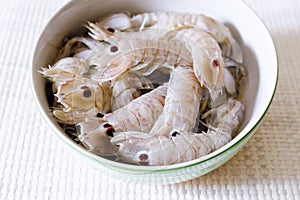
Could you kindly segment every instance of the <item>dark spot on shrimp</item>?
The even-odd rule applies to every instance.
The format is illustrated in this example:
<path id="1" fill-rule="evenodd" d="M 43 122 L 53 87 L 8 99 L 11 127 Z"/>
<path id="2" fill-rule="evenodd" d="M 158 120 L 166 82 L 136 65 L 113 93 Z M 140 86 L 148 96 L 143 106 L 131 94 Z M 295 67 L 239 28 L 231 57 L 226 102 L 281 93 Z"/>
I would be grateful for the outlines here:
<path id="1" fill-rule="evenodd" d="M 97 65 L 92 64 L 94 65 L 89 65 L 89 68 L 92 69 L 97 67 Z"/>
<path id="2" fill-rule="evenodd" d="M 173 137 L 177 137 L 175 136 L 179 135 L 181 134 L 176 131 L 174 131 L 171 135 Z"/>
<path id="3" fill-rule="evenodd" d="M 111 137 L 115 137 L 114 136 L 115 131 L 114 128 L 108 128 L 106 132 L 107 135 Z"/>
<path id="4" fill-rule="evenodd" d="M 104 128 L 108 128 L 113 126 L 111 125 L 107 123 L 103 125 Z"/>
<path id="5" fill-rule="evenodd" d="M 81 132 L 81 126 L 78 124 L 75 126 L 76 132 L 80 134 Z"/>
<path id="6" fill-rule="evenodd" d="M 90 97 L 91 97 L 92 93 L 92 92 L 88 86 L 82 86 L 81 89 L 83 89 L 83 96 L 87 98 Z"/>
<path id="7" fill-rule="evenodd" d="M 110 27 L 106 29 L 108 32 L 114 33 L 115 31 L 115 29 Z"/>
<path id="8" fill-rule="evenodd" d="M 91 95 L 91 90 L 87 89 L 89 90 L 84 90 L 83 95 L 85 97 L 90 97 Z"/>
<path id="9" fill-rule="evenodd" d="M 117 52 L 118 51 L 118 47 L 116 46 L 112 46 L 110 49 L 111 52 Z"/>
<path id="10" fill-rule="evenodd" d="M 153 90 L 154 89 L 140 89 L 138 90 L 141 95 L 143 95 Z"/>
<path id="11" fill-rule="evenodd" d="M 100 113 L 97 113 L 96 117 L 101 118 L 105 117 L 104 116 L 104 114 L 103 114 L 99 112 Z"/>
<path id="12" fill-rule="evenodd" d="M 213 60 L 213 64 L 212 62 L 214 68 L 215 66 L 216 68 L 220 66 L 219 61 L 217 60 Z"/>
<path id="13" fill-rule="evenodd" d="M 149 160 L 148 162 L 148 158 L 149 158 L 147 154 L 144 153 L 139 156 L 140 161 L 140 165 L 141 164 L 145 165 L 148 164 Z"/>

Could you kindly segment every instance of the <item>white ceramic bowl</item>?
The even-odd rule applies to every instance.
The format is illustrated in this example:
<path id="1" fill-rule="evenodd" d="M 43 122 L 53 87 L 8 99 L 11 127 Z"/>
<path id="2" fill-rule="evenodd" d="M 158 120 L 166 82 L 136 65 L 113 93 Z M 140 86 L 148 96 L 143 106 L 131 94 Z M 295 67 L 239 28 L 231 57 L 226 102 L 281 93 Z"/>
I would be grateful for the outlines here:
<path id="1" fill-rule="evenodd" d="M 36 46 L 31 72 L 31 78 L 35 99 L 43 117 L 54 133 L 86 161 L 90 161 L 94 166 L 103 171 L 110 176 L 129 181 L 139 182 L 167 184 L 189 180 L 207 173 L 218 167 L 230 159 L 248 141 L 260 124 L 270 105 L 276 89 L 278 72 L 277 57 L 276 51 L 272 40 L 265 26 L 256 14 L 244 3 L 239 0 L 228 0 L 224 1 L 216 0 L 143 0 L 112 0 L 108 1 L 102 0 L 92 0 L 86 1 L 76 0 L 70 2 L 66 5 L 53 17 L 45 28 Z M 50 111 L 47 102 L 45 87 L 46 80 L 37 72 L 42 66 L 46 66 L 52 64 L 58 50 L 58 48 L 64 36 L 77 34 L 84 30 L 83 23 L 87 20 L 95 20 L 102 16 L 123 11 L 129 11 L 135 13 L 150 11 L 168 11 L 202 13 L 208 15 L 227 25 L 230 29 L 242 48 L 244 56 L 244 63 L 247 70 L 248 81 L 245 94 L 242 100 L 246 107 L 245 118 L 238 135 L 230 142 L 218 150 L 208 155 L 192 161 L 184 163 L 161 167 L 145 166 L 136 166 L 124 164 L 108 160 L 90 153 L 70 139 L 62 130 L 53 117 L 49 115 Z"/>

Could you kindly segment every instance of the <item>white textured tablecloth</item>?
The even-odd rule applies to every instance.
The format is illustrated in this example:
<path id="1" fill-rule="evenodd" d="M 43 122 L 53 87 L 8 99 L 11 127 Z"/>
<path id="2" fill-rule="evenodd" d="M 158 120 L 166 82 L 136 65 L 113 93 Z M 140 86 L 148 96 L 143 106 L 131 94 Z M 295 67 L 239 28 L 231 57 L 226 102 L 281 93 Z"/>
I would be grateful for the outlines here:
<path id="1" fill-rule="evenodd" d="M 300 69 L 300 0 L 294 0 L 244 0 L 248 5 L 254 9 L 263 20 L 270 31 L 278 50 L 280 68 L 279 83 L 274 101 L 261 127 L 241 151 L 223 166 L 204 176 L 184 183 L 161 186 L 153 186 L 121 182 L 110 178 L 82 162 L 48 129 L 34 103 L 30 87 L 28 70 L 31 64 L 32 55 L 37 38 L 48 21 L 67 1 L 51 0 L 0 0 L 0 117 L 0 199 L 88 199 L 144 199 L 280 199 L 300 199 Z"/>

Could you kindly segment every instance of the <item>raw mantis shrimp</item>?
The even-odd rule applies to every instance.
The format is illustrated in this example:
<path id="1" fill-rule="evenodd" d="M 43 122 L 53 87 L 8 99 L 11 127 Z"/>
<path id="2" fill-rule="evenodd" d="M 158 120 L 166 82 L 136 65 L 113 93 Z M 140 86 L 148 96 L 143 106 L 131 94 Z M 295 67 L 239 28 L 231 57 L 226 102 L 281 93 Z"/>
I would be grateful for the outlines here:
<path id="1" fill-rule="evenodd" d="M 140 49 L 142 44 L 136 43 L 139 41 L 152 41 L 153 46 L 147 45 L 152 48 L 156 48 L 159 39 L 160 41 L 168 41 L 172 44 L 169 45 L 165 42 L 164 43 L 160 42 L 159 48 L 165 49 L 173 46 L 170 52 L 176 52 L 176 48 L 178 48 L 178 45 L 172 45 L 174 42 L 178 41 L 182 42 L 187 49 L 191 54 L 193 63 L 193 67 L 196 75 L 201 84 L 204 84 L 212 90 L 215 89 L 220 89 L 223 85 L 223 75 L 224 61 L 222 55 L 222 51 L 219 46 L 217 41 L 209 34 L 205 32 L 200 29 L 192 28 L 185 28 L 183 27 L 178 30 L 166 30 L 152 29 L 150 28 L 137 33 L 138 32 L 121 32 L 118 34 L 116 33 L 105 41 L 118 47 L 118 43 L 124 38 L 130 38 L 129 41 L 138 41 L 133 45 L 131 46 L 133 51 L 135 49 Z M 90 35 L 95 39 L 100 37 L 99 34 L 100 28 L 90 23 L 89 30 L 91 31 Z M 144 62 L 135 58 L 131 58 L 138 62 Z M 165 48 L 163 44 L 167 45 Z"/>
<path id="2" fill-rule="evenodd" d="M 88 78 L 90 68 L 84 60 L 73 57 L 67 57 L 61 59 L 55 63 L 53 67 L 46 68 L 42 68 L 42 74 L 53 82 L 53 90 L 57 99 L 56 102 L 58 103 L 53 112 L 54 116 L 64 123 L 73 124 L 83 121 L 87 117 L 96 116 L 98 112 L 105 113 L 114 110 L 127 104 L 132 100 L 141 95 L 140 89 L 154 89 L 152 82 L 136 73 L 131 72 L 119 77 L 111 83 L 109 82 L 99 83 L 96 81 Z"/>
<path id="3" fill-rule="evenodd" d="M 95 24 L 102 26 L 107 30 L 120 31 L 129 31 L 138 29 L 141 30 L 146 27 L 149 27 L 161 29 L 168 29 L 170 30 L 187 26 L 200 29 L 207 32 L 213 36 L 221 45 L 225 56 L 231 58 L 241 64 L 243 60 L 240 47 L 228 28 L 214 19 L 208 16 L 201 14 L 182 13 L 166 12 L 152 12 L 148 13 L 143 13 L 130 17 L 130 13 L 120 13 L 113 15 L 106 18 L 101 22 Z M 104 40 L 112 35 L 110 34 L 103 34 Z M 118 18 L 120 23 L 114 19 Z"/>
<path id="4" fill-rule="evenodd" d="M 131 23 L 135 26 L 141 26 L 139 25 L 147 26 L 151 26 L 155 28 L 162 27 L 166 27 L 171 28 L 185 26 L 198 27 L 204 31 L 208 32 L 210 34 L 222 45 L 225 56 L 229 57 L 242 64 L 242 56 L 240 47 L 232 35 L 229 29 L 224 25 L 212 18 L 202 14 L 194 14 L 182 13 L 180 14 L 171 12 L 165 13 L 167 12 L 156 13 L 145 13 L 134 16 L 131 20 Z"/>
<path id="5" fill-rule="evenodd" d="M 63 123 L 74 124 L 85 119 L 87 117 L 95 116 L 98 112 L 102 112 L 107 113 L 111 108 L 111 88 L 109 83 L 101 83 L 101 84 L 96 81 L 87 78 L 86 74 L 88 74 L 89 68 L 86 62 L 80 59 L 72 57 L 68 57 L 61 59 L 55 63 L 53 67 L 49 66 L 49 68 L 42 68 L 41 73 L 46 77 L 53 82 L 53 91 L 55 94 L 57 105 L 52 109 L 54 109 L 53 113 L 56 118 Z"/>
<path id="6" fill-rule="evenodd" d="M 89 65 L 99 66 L 95 68 L 99 71 L 91 78 L 98 80 L 105 81 L 113 80 L 122 74 L 130 70 L 135 70 L 144 75 L 149 75 L 159 67 L 162 66 L 173 69 L 174 67 L 179 65 L 186 66 L 192 66 L 192 59 L 190 54 L 182 43 L 177 41 L 152 41 L 146 40 L 136 39 L 127 41 L 125 40 L 120 41 L 118 45 L 112 44 L 108 45 L 107 49 L 108 53 L 104 55 L 102 53 L 98 55 L 94 56 L 89 60 Z"/>
<path id="7" fill-rule="evenodd" d="M 72 80 L 58 86 L 57 91 L 55 95 L 60 106 L 54 108 L 53 114 L 61 121 L 65 123 L 71 124 L 75 124 L 83 120 L 87 117 L 95 116 L 100 112 L 105 113 L 110 111 L 111 105 L 111 88 L 108 83 L 104 83 L 100 84 L 96 81 L 91 80 L 86 78 L 79 78 Z"/>
<path id="8" fill-rule="evenodd" d="M 55 101 L 53 108 L 53 114 L 64 127 L 72 129 L 72 134 L 89 151 L 95 154 L 123 162 L 145 165 L 166 165 L 189 161 L 210 153 L 223 146 L 230 141 L 236 132 L 243 118 L 244 106 L 239 100 L 240 90 L 245 74 L 245 70 L 241 64 L 243 60 L 240 47 L 226 26 L 205 15 L 167 12 L 143 13 L 132 16 L 128 13 L 120 13 L 112 15 L 98 22 L 88 22 L 86 26 L 89 37 L 74 37 L 66 41 L 64 47 L 60 50 L 55 65 L 42 69 L 41 73 L 52 82 Z M 155 88 L 156 80 L 151 78 L 154 73 L 164 74 L 159 87 Z"/>
<path id="9" fill-rule="evenodd" d="M 242 63 L 242 56 L 240 47 L 233 37 L 228 28 L 214 19 L 204 15 L 192 14 L 181 14 L 169 12 L 170 13 L 145 13 L 136 15 L 131 18 L 129 17 L 129 13 L 120 13 L 112 15 L 95 24 L 89 23 L 90 36 L 96 39 L 102 38 L 104 40 L 109 42 L 113 40 L 121 40 L 117 37 L 152 39 L 160 39 L 169 32 L 175 32 L 179 40 L 183 40 L 190 48 L 193 47 L 193 61 L 195 72 L 200 82 L 201 81 L 206 80 L 210 87 L 214 86 L 220 89 L 220 87 L 224 84 L 223 80 L 225 75 L 226 80 L 224 80 L 226 85 L 232 83 L 232 79 L 226 69 L 224 69 L 224 62 L 221 56 L 222 52 L 226 52 L 226 56 L 234 60 L 238 63 Z M 201 56 L 203 51 L 199 51 L 197 47 L 205 45 L 206 49 L 205 53 L 209 55 L 211 60 L 206 64 L 203 65 L 204 59 L 208 57 Z M 214 40 L 215 39 L 223 45 L 223 51 L 221 50 Z M 134 32 L 130 31 L 139 28 L 140 32 Z M 231 88 L 227 87 L 230 93 L 234 92 Z M 118 21 L 123 23 L 122 28 Z M 128 31 L 130 32 L 115 32 L 117 31 Z M 151 27 L 151 29 L 145 29 L 145 27 Z M 211 46 L 208 52 L 208 46 L 211 45 Z M 180 31 L 173 31 L 177 29 Z M 226 45 L 227 50 L 224 49 Z"/>
<path id="10" fill-rule="evenodd" d="M 54 116 L 64 123 L 73 124 L 83 121 L 87 117 L 91 117 L 95 116 L 99 113 L 106 113 L 112 110 L 113 111 L 126 105 L 131 101 L 141 95 L 141 90 L 150 90 L 154 88 L 153 84 L 147 79 L 131 72 L 120 77 L 112 83 L 106 82 L 102 83 L 86 78 L 78 78 L 61 83 L 55 86 L 56 90 L 55 95 L 60 106 L 55 107 L 53 112 Z"/>
<path id="11" fill-rule="evenodd" d="M 184 28 L 174 31 L 175 35 L 172 39 L 180 40 L 185 43 L 188 49 L 191 53 L 193 58 L 193 68 L 196 76 L 201 84 L 205 84 L 208 88 L 213 89 L 221 89 L 224 85 L 223 79 L 224 77 L 223 73 L 224 67 L 224 60 L 222 56 L 222 51 L 219 46 L 217 42 L 211 35 L 204 31 L 200 29 L 192 28 Z"/>
<path id="12" fill-rule="evenodd" d="M 199 110 L 201 98 L 201 90 L 200 85 L 194 74 L 193 70 L 190 68 L 186 68 L 179 66 L 173 70 L 172 70 L 170 79 L 164 108 L 162 113 L 150 131 L 150 135 L 163 135 L 167 136 L 177 131 L 185 131 L 190 132 L 195 126 L 196 120 Z"/>
<path id="13" fill-rule="evenodd" d="M 114 111 L 114 112 L 99 116 L 98 118 L 88 118 L 84 121 L 77 124 L 77 127 L 79 131 L 79 140 L 91 151 L 100 155 L 113 155 L 115 151 L 109 152 L 114 149 L 113 147 L 106 149 L 113 144 L 109 144 L 108 137 L 116 136 L 120 132 L 131 130 L 149 132 L 158 117 L 162 111 L 164 106 L 165 98 L 167 91 L 167 86 L 163 85 L 140 97 L 132 101 L 125 106 Z M 101 141 L 101 138 L 107 138 L 103 141 Z"/>
<path id="14" fill-rule="evenodd" d="M 214 127 L 210 127 L 209 131 L 206 133 L 178 132 L 174 132 L 171 137 L 162 135 L 152 135 L 152 136 L 142 132 L 125 132 L 121 133 L 117 136 L 112 138 L 111 142 L 119 146 L 118 155 L 122 158 L 124 162 L 145 165 L 167 165 L 189 161 L 208 154 L 220 148 L 229 142 L 233 136 L 242 120 L 244 111 L 244 105 L 237 100 L 229 98 L 227 103 L 211 110 L 206 115 L 214 116 L 212 120 Z"/>

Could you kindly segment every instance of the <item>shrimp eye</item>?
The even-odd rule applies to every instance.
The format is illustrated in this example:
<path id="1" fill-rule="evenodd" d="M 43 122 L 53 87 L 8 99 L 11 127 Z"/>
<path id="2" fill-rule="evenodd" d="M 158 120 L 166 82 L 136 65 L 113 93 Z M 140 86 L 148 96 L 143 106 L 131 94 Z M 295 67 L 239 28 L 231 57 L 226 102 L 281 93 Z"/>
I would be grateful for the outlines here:
<path id="1" fill-rule="evenodd" d="M 104 128 L 108 128 L 113 126 L 111 125 L 107 123 L 103 125 Z"/>
<path id="2" fill-rule="evenodd" d="M 173 137 L 177 137 L 175 136 L 179 135 L 181 134 L 176 131 L 174 131 L 171 135 Z"/>
<path id="3" fill-rule="evenodd" d="M 118 47 L 116 46 L 111 46 L 110 49 L 111 52 L 117 52 L 118 51 Z"/>
<path id="4" fill-rule="evenodd" d="M 148 158 L 149 158 L 147 154 L 144 153 L 139 156 L 140 164 L 146 165 L 146 163 L 147 165 L 149 161 Z"/>
<path id="5" fill-rule="evenodd" d="M 89 65 L 89 68 L 92 69 L 96 68 L 98 66 L 96 65 L 92 64 L 94 65 Z"/>
<path id="6" fill-rule="evenodd" d="M 101 118 L 105 117 L 103 116 L 105 115 L 101 113 L 97 113 L 96 117 Z"/>
<path id="7" fill-rule="evenodd" d="M 106 29 L 108 31 L 112 33 L 116 32 L 115 31 L 115 29 L 110 27 Z"/>
<path id="8" fill-rule="evenodd" d="M 215 66 L 216 68 L 220 66 L 219 61 L 217 60 L 213 60 L 213 64 L 212 62 L 214 68 Z"/>
<path id="9" fill-rule="evenodd" d="M 83 96 L 87 98 L 92 96 L 92 92 L 90 88 L 86 86 L 82 86 L 81 89 L 83 89 Z"/>
<path id="10" fill-rule="evenodd" d="M 112 128 L 108 128 L 106 132 L 107 135 L 111 137 L 115 136 L 114 135 L 115 130 Z"/>

